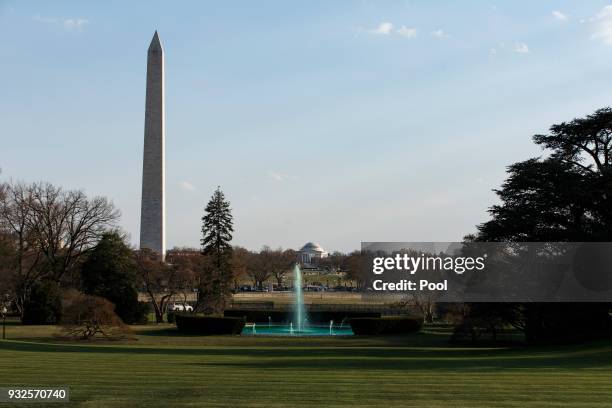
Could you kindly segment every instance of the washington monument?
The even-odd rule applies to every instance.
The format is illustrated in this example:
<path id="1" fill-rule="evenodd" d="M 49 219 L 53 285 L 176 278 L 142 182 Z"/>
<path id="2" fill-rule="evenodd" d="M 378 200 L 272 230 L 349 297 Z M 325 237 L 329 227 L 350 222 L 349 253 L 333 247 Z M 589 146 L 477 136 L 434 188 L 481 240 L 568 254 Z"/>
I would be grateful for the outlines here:
<path id="1" fill-rule="evenodd" d="M 157 253 L 163 261 L 165 254 L 165 114 L 164 63 L 163 48 L 156 30 L 148 49 L 144 140 L 142 191 L 140 237 L 140 248 L 148 248 Z"/>

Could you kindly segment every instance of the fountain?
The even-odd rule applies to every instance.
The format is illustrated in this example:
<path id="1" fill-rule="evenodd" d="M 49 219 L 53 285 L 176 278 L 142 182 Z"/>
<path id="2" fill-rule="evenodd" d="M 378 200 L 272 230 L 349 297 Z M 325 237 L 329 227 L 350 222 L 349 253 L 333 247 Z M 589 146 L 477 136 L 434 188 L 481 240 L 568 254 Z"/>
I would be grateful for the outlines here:
<path id="1" fill-rule="evenodd" d="M 296 263 L 293 270 L 294 274 L 294 318 L 296 322 L 297 332 L 300 333 L 305 330 L 304 323 L 306 319 L 306 312 L 304 303 L 304 299 L 302 289 L 302 273 L 300 268 L 298 264 Z"/>
<path id="2" fill-rule="evenodd" d="M 293 307 L 289 314 L 288 322 L 284 324 L 272 324 L 272 317 L 268 316 L 268 323 L 266 328 L 265 319 L 256 330 L 256 323 L 247 323 L 242 333 L 243 335 L 264 336 L 268 335 L 277 336 L 342 336 L 353 335 L 352 329 L 348 327 L 343 328 L 344 319 L 339 327 L 334 327 L 334 322 L 332 319 L 327 326 L 325 323 L 318 323 L 314 320 L 308 318 L 304 301 L 304 297 L 302 289 L 303 281 L 302 272 L 298 264 L 293 267 L 294 279 L 294 302 Z"/>

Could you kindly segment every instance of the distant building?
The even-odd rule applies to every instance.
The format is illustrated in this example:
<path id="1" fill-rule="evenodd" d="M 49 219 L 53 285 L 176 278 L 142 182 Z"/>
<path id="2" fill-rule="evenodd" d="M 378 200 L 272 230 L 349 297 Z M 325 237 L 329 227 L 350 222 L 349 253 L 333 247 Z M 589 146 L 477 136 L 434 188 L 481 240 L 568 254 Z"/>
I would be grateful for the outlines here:
<path id="1" fill-rule="evenodd" d="M 172 264 L 179 258 L 192 258 L 197 257 L 201 255 L 201 250 L 193 248 L 174 248 L 167 251 L 166 260 L 168 263 Z"/>
<path id="2" fill-rule="evenodd" d="M 318 243 L 308 242 L 300 249 L 299 254 L 299 259 L 302 266 L 307 268 L 316 266 L 317 261 L 328 256 L 328 254 Z"/>

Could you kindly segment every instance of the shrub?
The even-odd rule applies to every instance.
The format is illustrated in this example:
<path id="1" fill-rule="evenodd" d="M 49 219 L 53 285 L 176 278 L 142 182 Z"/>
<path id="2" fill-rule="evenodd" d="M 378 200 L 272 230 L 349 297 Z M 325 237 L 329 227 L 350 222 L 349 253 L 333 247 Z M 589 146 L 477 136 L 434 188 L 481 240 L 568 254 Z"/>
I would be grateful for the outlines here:
<path id="1" fill-rule="evenodd" d="M 110 301 L 101 297 L 83 294 L 76 291 L 71 291 L 65 296 L 63 304 L 62 321 L 61 323 L 63 336 L 75 339 L 88 340 L 93 338 L 99 336 L 108 340 L 117 340 L 129 338 L 130 330 L 121 320 L 114 311 L 115 307 Z"/>
<path id="2" fill-rule="evenodd" d="M 168 312 L 167 315 L 167 322 L 170 323 L 174 323 L 175 321 L 175 313 L 173 312 Z"/>
<path id="3" fill-rule="evenodd" d="M 217 317 L 176 314 L 175 319 L 178 330 L 185 333 L 208 335 L 231 334 L 240 334 L 246 322 L 244 318 L 236 317 Z"/>
<path id="4" fill-rule="evenodd" d="M 348 320 L 355 335 L 382 335 L 405 334 L 413 333 L 419 331 L 423 322 L 423 317 L 417 317 L 402 316 L 398 317 L 384 317 L 374 318 L 376 317 L 353 318 Z"/>
<path id="5" fill-rule="evenodd" d="M 24 311 L 22 319 L 22 324 L 56 324 L 60 319 L 62 311 L 61 296 L 61 292 L 59 286 L 54 282 L 48 281 L 44 281 L 35 284 L 31 289 L 29 296 L 24 305 Z"/>

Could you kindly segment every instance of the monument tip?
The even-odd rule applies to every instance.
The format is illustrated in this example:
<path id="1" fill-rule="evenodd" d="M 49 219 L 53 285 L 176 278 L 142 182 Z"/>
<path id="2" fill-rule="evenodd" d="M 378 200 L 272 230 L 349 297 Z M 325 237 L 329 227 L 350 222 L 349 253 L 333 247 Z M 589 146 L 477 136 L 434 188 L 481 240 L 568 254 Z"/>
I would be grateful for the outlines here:
<path id="1" fill-rule="evenodd" d="M 155 31 L 149 47 L 149 50 L 162 50 L 162 47 L 158 32 L 156 29 Z"/>

